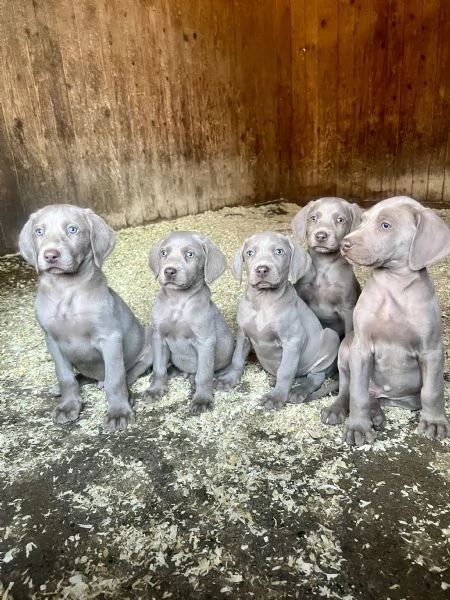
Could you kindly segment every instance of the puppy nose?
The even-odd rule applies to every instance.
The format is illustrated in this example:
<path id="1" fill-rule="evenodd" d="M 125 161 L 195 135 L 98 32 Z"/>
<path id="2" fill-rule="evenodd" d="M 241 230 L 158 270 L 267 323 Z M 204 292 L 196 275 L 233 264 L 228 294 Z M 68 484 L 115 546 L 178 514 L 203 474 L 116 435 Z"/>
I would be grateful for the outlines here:
<path id="1" fill-rule="evenodd" d="M 341 242 L 340 246 L 342 252 L 346 252 L 352 248 L 353 244 L 350 239 L 346 238 L 344 238 Z"/>
<path id="2" fill-rule="evenodd" d="M 53 248 L 50 248 L 44 251 L 44 258 L 46 262 L 50 263 L 50 264 L 55 262 L 60 256 L 60 252 L 58 250 Z"/>
<path id="3" fill-rule="evenodd" d="M 315 233 L 315 237 L 318 242 L 322 242 L 326 241 L 328 237 L 328 233 L 322 230 L 319 231 Z"/>
<path id="4" fill-rule="evenodd" d="M 164 270 L 164 275 L 169 279 L 174 278 L 175 274 L 176 276 L 177 270 L 173 267 L 166 267 Z"/>
<path id="5" fill-rule="evenodd" d="M 256 272 L 260 277 L 266 277 L 269 272 L 269 267 L 265 265 L 261 265 L 255 268 Z"/>

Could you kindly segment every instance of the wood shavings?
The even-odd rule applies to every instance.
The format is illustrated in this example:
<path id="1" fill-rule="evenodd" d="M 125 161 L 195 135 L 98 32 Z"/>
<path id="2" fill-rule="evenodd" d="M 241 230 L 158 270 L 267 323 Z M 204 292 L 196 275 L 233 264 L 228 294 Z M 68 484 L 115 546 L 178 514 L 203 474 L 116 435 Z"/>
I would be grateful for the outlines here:
<path id="1" fill-rule="evenodd" d="M 168 394 L 158 403 L 147 405 L 140 400 L 148 384 L 148 375 L 134 384 L 136 423 L 120 434 L 109 434 L 102 429 L 106 406 L 104 392 L 88 385 L 82 390 L 84 405 L 79 422 L 59 428 L 48 419 L 54 402 L 49 391 L 55 381 L 52 362 L 45 350 L 43 335 L 34 319 L 34 274 L 13 256 L 0 263 L 9 282 L 0 292 L 1 361 L 0 466 L 4 519 L 0 524 L 0 596 L 16 598 L 180 598 L 229 597 L 235 600 L 253 598 L 335 598 L 343 600 L 366 600 L 367 581 L 379 597 L 421 599 L 428 593 L 439 599 L 449 586 L 445 559 L 449 552 L 448 494 L 450 485 L 449 439 L 435 445 L 416 434 L 417 414 L 386 408 L 387 424 L 373 445 L 354 450 L 342 443 L 342 428 L 322 426 L 318 416 L 331 398 L 270 413 L 259 409 L 259 399 L 269 388 L 269 377 L 254 361 L 248 364 L 237 390 L 215 393 L 215 410 L 196 419 L 187 415 L 191 384 L 183 378 L 170 379 Z M 116 249 L 104 267 L 110 284 L 130 305 L 144 324 L 159 286 L 147 268 L 147 249 L 171 229 L 201 230 L 212 238 L 225 252 L 229 261 L 247 234 L 268 229 L 289 233 L 289 223 L 299 207 L 284 202 L 259 207 L 235 208 L 119 231 Z M 242 289 L 228 272 L 212 285 L 213 298 L 233 326 Z M 431 268 L 443 312 L 446 348 L 450 348 L 450 306 L 446 289 L 448 260 Z M 361 269 L 358 274 L 362 282 L 368 273 Z M 446 382 L 447 403 L 450 387 Z"/>

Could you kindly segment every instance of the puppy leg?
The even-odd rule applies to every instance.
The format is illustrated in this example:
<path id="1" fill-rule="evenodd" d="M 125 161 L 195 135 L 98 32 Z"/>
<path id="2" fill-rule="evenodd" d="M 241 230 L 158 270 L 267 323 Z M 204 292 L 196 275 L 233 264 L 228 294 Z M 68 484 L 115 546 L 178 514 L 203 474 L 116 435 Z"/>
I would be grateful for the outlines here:
<path id="1" fill-rule="evenodd" d="M 345 337 L 340 346 L 338 356 L 339 384 L 339 391 L 338 396 L 334 402 L 328 407 L 323 410 L 321 414 L 321 419 L 322 423 L 332 425 L 343 423 L 349 411 L 349 390 L 350 380 L 349 359 L 350 345 L 353 339 L 353 334 Z"/>
<path id="2" fill-rule="evenodd" d="M 249 339 L 245 334 L 242 328 L 239 327 L 237 334 L 236 344 L 230 366 L 228 367 L 216 377 L 214 384 L 217 390 L 229 390 L 235 387 L 239 381 L 243 373 L 246 360 L 251 348 L 251 343 Z"/>
<path id="3" fill-rule="evenodd" d="M 201 343 L 197 342 L 197 371 L 195 377 L 195 391 L 192 400 L 190 411 L 193 415 L 198 415 L 213 408 L 213 389 L 214 367 L 215 347 L 216 341 L 215 336 L 212 336 Z"/>
<path id="4" fill-rule="evenodd" d="M 145 327 L 145 339 L 144 346 L 140 354 L 139 358 L 137 362 L 127 373 L 127 384 L 130 385 L 135 381 L 142 375 L 152 366 L 153 358 L 152 339 L 153 333 L 151 327 Z"/>
<path id="5" fill-rule="evenodd" d="M 261 398 L 261 405 L 267 409 L 280 409 L 289 399 L 289 395 L 295 376 L 298 364 L 298 360 L 301 350 L 301 340 L 296 338 L 285 341 L 282 341 L 282 357 L 277 371 L 275 387 Z"/>
<path id="6" fill-rule="evenodd" d="M 310 399 L 310 395 L 321 387 L 325 379 L 325 374 L 323 371 L 318 373 L 311 372 L 307 376 L 296 379 L 289 393 L 289 403 L 296 404 L 302 403 Z"/>
<path id="7" fill-rule="evenodd" d="M 158 330 L 154 330 L 153 335 L 153 373 L 150 382 L 150 386 L 144 393 L 144 401 L 149 402 L 154 402 L 162 398 L 167 390 L 167 381 L 168 377 L 167 372 L 170 356 L 170 350 L 164 338 L 163 338 Z"/>
<path id="8" fill-rule="evenodd" d="M 53 359 L 61 398 L 52 413 L 53 421 L 58 424 L 64 424 L 74 421 L 78 419 L 82 402 L 79 390 L 79 385 L 71 364 L 62 353 L 56 341 L 46 334 L 46 341 L 47 347 Z"/>
<path id="9" fill-rule="evenodd" d="M 105 367 L 105 379 L 104 386 L 107 396 L 108 408 L 105 422 L 105 426 L 108 430 L 113 431 L 124 429 L 130 424 L 134 422 L 135 418 L 130 403 L 123 353 L 123 341 L 121 337 L 117 335 L 113 335 L 101 341 L 100 345 Z"/>
<path id="10" fill-rule="evenodd" d="M 450 436 L 450 423 L 445 413 L 444 387 L 443 372 L 443 353 L 441 345 L 433 352 L 429 352 L 419 356 L 419 360 L 422 376 L 421 402 L 422 406 L 421 416 L 418 428 L 421 433 L 431 440 L 440 440 Z"/>

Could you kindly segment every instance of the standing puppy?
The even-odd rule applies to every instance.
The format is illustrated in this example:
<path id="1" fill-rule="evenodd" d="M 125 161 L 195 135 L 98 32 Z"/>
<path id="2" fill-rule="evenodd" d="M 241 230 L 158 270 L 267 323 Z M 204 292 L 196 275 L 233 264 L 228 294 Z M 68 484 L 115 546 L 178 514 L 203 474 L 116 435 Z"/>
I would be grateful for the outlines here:
<path id="1" fill-rule="evenodd" d="M 341 246 L 343 255 L 353 264 L 373 267 L 373 271 L 362 292 L 354 311 L 354 332 L 343 340 L 339 354 L 340 385 L 338 399 L 321 414 L 323 423 L 335 424 L 343 421 L 350 408 L 350 414 L 345 434 L 347 443 L 359 445 L 373 441 L 372 425 L 380 427 L 385 419 L 380 403 L 416 410 L 421 408 L 420 431 L 430 439 L 440 439 L 450 436 L 450 423 L 445 414 L 444 405 L 443 352 L 441 316 L 431 279 L 426 269 L 428 265 L 441 259 L 450 253 L 450 229 L 431 209 L 427 209 L 411 198 L 400 196 L 381 201 L 363 215 L 361 226 L 343 239 Z"/>
<path id="2" fill-rule="evenodd" d="M 232 269 L 236 278 L 241 280 L 244 264 L 248 275 L 248 287 L 240 303 L 237 316 L 238 330 L 236 346 L 231 365 L 225 374 L 218 376 L 216 386 L 220 389 L 230 389 L 236 385 L 242 374 L 247 356 L 252 346 L 260 363 L 266 371 L 277 377 L 274 389 L 262 397 L 261 405 L 269 409 L 278 409 L 289 401 L 295 403 L 302 402 L 322 386 L 326 376 L 336 360 L 339 343 L 339 336 L 332 329 L 323 329 L 318 319 L 298 295 L 288 279 L 290 273 L 295 282 L 308 270 L 311 260 L 308 254 L 286 236 L 273 232 L 264 232 L 248 238 L 234 257 Z"/>
<path id="3" fill-rule="evenodd" d="M 311 202 L 299 211 L 292 221 L 291 226 L 296 236 L 301 240 L 306 239 L 312 262 L 311 268 L 295 285 L 297 292 L 318 317 L 323 326 L 333 328 L 341 338 L 353 329 L 353 310 L 361 290 L 351 265 L 340 254 L 340 241 L 349 233 L 360 224 L 362 211 L 357 205 L 336 197 L 325 197 Z"/>
<path id="4" fill-rule="evenodd" d="M 100 267 L 115 245 L 115 233 L 101 218 L 90 210 L 66 204 L 47 206 L 32 214 L 20 233 L 19 248 L 23 256 L 40 274 L 35 305 L 37 318 L 44 331 L 48 350 L 52 356 L 60 389 L 61 399 L 52 414 L 54 422 L 61 424 L 77 420 L 82 402 L 74 369 L 82 376 L 104 383 L 108 402 L 106 427 L 111 430 L 122 429 L 135 419 L 129 401 L 128 386 L 152 365 L 151 332 L 144 329 L 127 305 L 109 286 Z"/>
<path id="5" fill-rule="evenodd" d="M 162 397 L 166 391 L 167 381 L 167 368 L 169 361 L 179 370 L 186 373 L 195 374 L 195 392 L 193 396 L 191 410 L 192 414 L 199 414 L 213 407 L 213 381 L 214 373 L 228 365 L 232 357 L 234 342 L 232 331 L 211 299 L 211 293 L 207 284 L 218 278 L 226 269 L 226 258 L 217 246 L 206 237 L 196 232 L 176 232 L 170 234 L 156 244 L 149 252 L 149 266 L 156 275 L 162 287 L 155 300 L 152 311 L 154 359 L 153 375 L 150 386 L 145 393 L 145 400 L 154 401 Z"/>

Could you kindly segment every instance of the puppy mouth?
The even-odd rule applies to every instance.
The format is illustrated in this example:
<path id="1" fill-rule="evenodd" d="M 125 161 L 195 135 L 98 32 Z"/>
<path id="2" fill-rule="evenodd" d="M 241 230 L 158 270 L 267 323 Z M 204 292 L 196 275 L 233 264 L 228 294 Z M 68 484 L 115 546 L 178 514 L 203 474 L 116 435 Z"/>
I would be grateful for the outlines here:
<path id="1" fill-rule="evenodd" d="M 161 281 L 161 285 L 165 287 L 175 288 L 180 289 L 185 289 L 189 287 L 190 287 L 190 282 L 181 282 L 171 279 L 166 279 Z"/>
<path id="2" fill-rule="evenodd" d="M 251 284 L 253 285 L 251 286 L 257 289 L 275 289 L 279 287 L 280 283 L 281 282 L 273 282 L 265 280 L 259 280 Z"/>
<path id="3" fill-rule="evenodd" d="M 354 266 L 377 267 L 381 266 L 384 262 L 370 255 L 358 255 L 352 256 L 351 254 L 341 250 L 341 254 L 350 264 Z"/>

